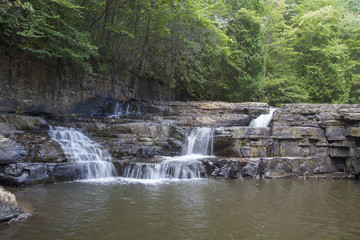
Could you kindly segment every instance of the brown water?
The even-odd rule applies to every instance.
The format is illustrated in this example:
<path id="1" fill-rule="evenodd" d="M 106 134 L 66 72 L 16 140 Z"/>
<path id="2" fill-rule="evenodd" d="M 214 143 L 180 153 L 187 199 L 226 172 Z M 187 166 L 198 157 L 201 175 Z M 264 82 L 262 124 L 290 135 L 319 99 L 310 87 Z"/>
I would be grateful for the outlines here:
<path id="1" fill-rule="evenodd" d="M 117 181 L 109 183 L 86 183 L 80 182 L 57 184 L 19 189 L 15 191 L 18 199 L 27 199 L 36 210 L 36 216 L 20 224 L 0 226 L 0 240 L 14 239 L 18 240 L 33 239 L 150 239 L 158 240 L 183 239 L 256 239 L 277 240 L 332 239 L 351 240 L 360 239 L 360 182 L 352 181 L 310 180 L 217 180 L 204 179 L 187 181 L 147 183 Z"/>

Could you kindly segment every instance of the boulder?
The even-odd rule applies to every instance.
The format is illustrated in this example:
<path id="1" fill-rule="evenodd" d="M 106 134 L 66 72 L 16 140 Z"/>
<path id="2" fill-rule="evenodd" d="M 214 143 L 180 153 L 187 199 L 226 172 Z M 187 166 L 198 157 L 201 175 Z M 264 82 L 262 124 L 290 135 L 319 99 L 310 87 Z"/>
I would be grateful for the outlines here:
<path id="1" fill-rule="evenodd" d="M 9 221 L 19 216 L 21 210 L 16 200 L 16 199 L 15 195 L 6 190 L 2 187 L 0 185 L 0 222 Z"/>

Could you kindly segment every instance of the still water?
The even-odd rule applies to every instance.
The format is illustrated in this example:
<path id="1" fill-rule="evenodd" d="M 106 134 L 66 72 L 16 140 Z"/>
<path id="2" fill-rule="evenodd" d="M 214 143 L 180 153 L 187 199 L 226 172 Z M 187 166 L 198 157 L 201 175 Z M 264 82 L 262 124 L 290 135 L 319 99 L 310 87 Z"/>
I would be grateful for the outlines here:
<path id="1" fill-rule="evenodd" d="M 288 240 L 293 239 L 324 239 L 349 240 L 360 239 L 360 182 L 354 181 L 310 180 L 220 180 L 204 179 L 160 182 L 144 181 L 131 182 L 120 179 L 110 182 L 75 182 L 31 187 L 13 190 L 20 200 L 26 199 L 36 210 L 36 216 L 24 222 L 12 225 L 0 225 L 0 240 L 13 239 L 19 240 L 32 239 L 122 239 L 126 240 L 149 239 L 160 240 L 183 239 L 240 239 Z"/>

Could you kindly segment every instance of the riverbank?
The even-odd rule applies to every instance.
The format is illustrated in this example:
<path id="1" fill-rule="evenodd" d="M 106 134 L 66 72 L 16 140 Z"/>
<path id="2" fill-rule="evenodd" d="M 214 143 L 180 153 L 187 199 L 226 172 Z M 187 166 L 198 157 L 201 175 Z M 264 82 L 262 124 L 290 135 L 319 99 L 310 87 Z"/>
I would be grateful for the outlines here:
<path id="1" fill-rule="evenodd" d="M 264 103 L 183 102 L 149 101 L 132 100 L 127 102 L 112 101 L 103 107 L 97 117 L 86 116 L 45 114 L 36 116 L 28 114 L 0 113 L 0 184 L 7 185 L 22 186 L 75 180 L 81 178 L 83 167 L 64 151 L 63 147 L 49 135 L 50 126 L 61 126 L 65 131 L 73 129 L 75 135 L 83 134 L 99 148 L 109 153 L 111 157 L 107 159 L 114 166 L 115 176 L 126 177 L 162 176 L 184 179 L 194 176 L 204 178 L 227 178 L 231 179 L 252 178 L 268 178 L 272 179 L 285 178 L 320 179 L 358 179 L 360 172 L 360 105 L 304 104 L 286 104 L 276 109 L 268 126 L 250 126 L 251 121 L 264 114 L 269 114 L 270 107 Z M 211 152 L 200 158 L 178 162 L 171 157 L 182 155 L 189 138 L 194 132 L 205 137 L 208 142 L 206 146 L 211 145 Z M 166 168 L 169 173 L 165 175 L 156 172 Z M 201 145 L 204 139 L 200 138 L 196 141 Z M 179 175 L 174 175 L 176 171 L 181 171 Z M 69 138 L 65 141 L 75 141 Z"/>

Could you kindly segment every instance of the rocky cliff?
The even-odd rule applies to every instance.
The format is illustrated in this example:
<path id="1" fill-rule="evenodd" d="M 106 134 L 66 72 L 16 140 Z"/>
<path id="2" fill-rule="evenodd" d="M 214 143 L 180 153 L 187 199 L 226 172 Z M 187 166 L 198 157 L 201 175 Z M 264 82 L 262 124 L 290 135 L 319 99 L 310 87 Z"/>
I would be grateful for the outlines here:
<path id="1" fill-rule="evenodd" d="M 94 76 L 91 79 L 80 71 L 76 70 L 68 70 L 55 59 L 48 59 L 44 60 L 36 58 L 30 54 L 17 49 L 12 49 L 10 54 L 6 55 L 4 53 L 0 59 L 0 112 L 67 114 L 73 114 L 94 115 L 104 107 L 108 101 L 113 99 L 120 100 L 129 100 L 130 98 L 168 100 L 174 99 L 174 95 L 168 87 L 162 86 L 159 82 L 149 79 L 136 79 L 130 76 L 124 76 L 124 74 L 105 74 Z M 8 49 L 0 43 L 0 52 L 7 52 Z"/>
<path id="2" fill-rule="evenodd" d="M 129 112 L 114 114 L 115 102 L 108 105 L 100 118 L 52 116 L 45 118 L 12 114 L 0 114 L 0 180 L 1 184 L 24 185 L 76 179 L 73 165 L 57 143 L 51 140 L 48 134 L 49 125 L 58 125 L 77 128 L 84 132 L 103 147 L 109 149 L 114 158 L 114 163 L 120 176 L 125 167 L 140 162 L 156 162 L 156 156 L 169 156 L 180 155 L 184 138 L 191 128 L 202 126 L 209 126 L 215 130 L 214 147 L 215 158 L 201 160 L 204 164 L 202 177 L 222 177 L 229 178 L 256 177 L 277 178 L 281 177 L 358 178 L 360 171 L 359 148 L 360 138 L 360 105 L 302 104 L 286 104 L 276 110 L 269 127 L 248 127 L 251 120 L 268 111 L 268 105 L 261 103 L 242 103 L 236 104 L 216 102 L 176 102 L 132 101 L 123 105 Z"/>
<path id="3" fill-rule="evenodd" d="M 258 163 L 259 171 L 263 173 L 265 177 L 283 177 L 290 176 L 331 177 L 335 178 L 342 177 L 349 177 L 353 176 L 358 177 L 360 168 L 359 153 L 359 141 L 360 105 L 307 104 L 286 104 L 276 110 L 273 117 L 273 122 L 269 128 L 246 128 L 232 127 L 219 130 L 215 142 L 218 155 L 234 156 L 247 158 Z"/>

